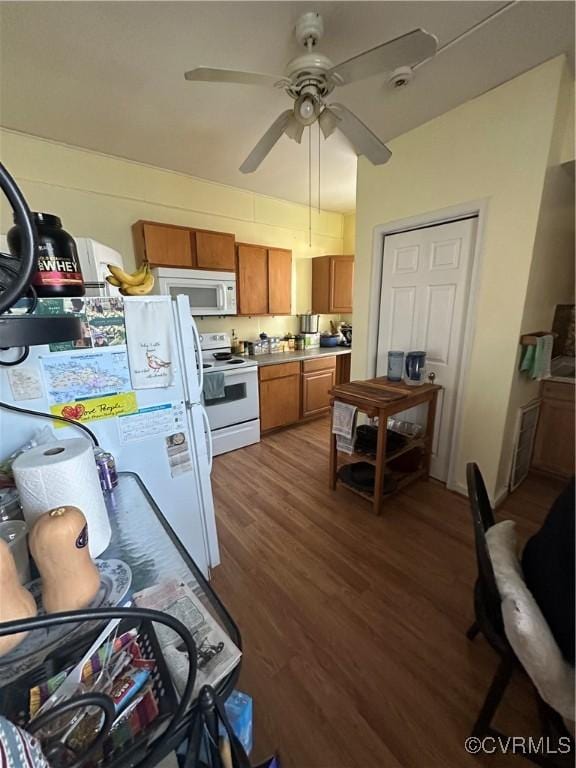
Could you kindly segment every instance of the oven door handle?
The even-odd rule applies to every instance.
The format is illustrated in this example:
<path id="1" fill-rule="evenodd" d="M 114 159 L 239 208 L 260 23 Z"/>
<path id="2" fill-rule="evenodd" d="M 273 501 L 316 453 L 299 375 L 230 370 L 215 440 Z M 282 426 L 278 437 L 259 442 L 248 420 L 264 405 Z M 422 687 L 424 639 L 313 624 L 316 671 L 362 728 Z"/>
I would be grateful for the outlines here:
<path id="1" fill-rule="evenodd" d="M 209 474 L 212 470 L 213 460 L 213 443 L 210 425 L 207 412 L 203 405 L 201 407 L 201 411 L 204 422 L 206 439 L 208 451 Z"/>
<path id="2" fill-rule="evenodd" d="M 219 371 L 218 369 L 207 370 L 204 375 L 209 377 L 216 373 L 222 373 L 226 379 L 233 377 L 239 376 L 245 374 L 249 374 L 252 372 L 256 373 L 257 369 L 255 367 L 245 368 L 242 366 L 237 366 L 236 368 L 228 369 L 223 371 Z"/>

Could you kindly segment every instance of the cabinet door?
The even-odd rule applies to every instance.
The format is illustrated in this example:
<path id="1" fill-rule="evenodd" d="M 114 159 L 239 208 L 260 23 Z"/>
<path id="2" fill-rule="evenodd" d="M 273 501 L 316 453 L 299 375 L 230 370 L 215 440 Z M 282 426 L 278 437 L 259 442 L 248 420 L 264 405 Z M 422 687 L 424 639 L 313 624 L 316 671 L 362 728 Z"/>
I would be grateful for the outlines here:
<path id="1" fill-rule="evenodd" d="M 154 266 L 179 267 L 193 267 L 191 236 L 190 229 L 143 223 L 143 234 L 145 254 L 150 264 Z"/>
<path id="2" fill-rule="evenodd" d="M 238 245 L 238 294 L 239 314 L 246 315 L 268 314 L 268 257 L 266 248 L 257 246 Z"/>
<path id="3" fill-rule="evenodd" d="M 292 251 L 276 249 L 268 249 L 268 279 L 269 301 L 268 310 L 270 314 L 277 315 L 291 315 L 292 280 Z"/>
<path id="4" fill-rule="evenodd" d="M 565 476 L 571 476 L 574 472 L 574 454 L 575 426 L 574 421 L 575 411 L 573 402 L 559 399 L 543 399 L 541 406 L 534 451 L 533 464 L 536 468 Z"/>
<path id="5" fill-rule="evenodd" d="M 334 313 L 343 312 L 347 313 L 352 312 L 353 298 L 354 256 L 339 256 L 337 257 L 331 257 L 330 264 L 330 312 Z"/>
<path id="6" fill-rule="evenodd" d="M 335 369 L 333 368 L 327 370 L 310 373 L 304 373 L 302 376 L 302 417 L 317 415 L 328 411 L 330 406 L 330 392 L 335 384 Z"/>
<path id="7" fill-rule="evenodd" d="M 316 257 L 312 259 L 312 303 L 311 311 L 315 314 L 330 314 L 330 257 Z"/>
<path id="8" fill-rule="evenodd" d="M 196 243 L 196 264 L 198 268 L 208 270 L 235 271 L 235 238 L 233 234 L 197 230 L 193 233 Z"/>
<path id="9" fill-rule="evenodd" d="M 300 416 L 300 373 L 283 377 L 260 381 L 260 419 L 262 432 L 291 424 L 298 421 Z"/>

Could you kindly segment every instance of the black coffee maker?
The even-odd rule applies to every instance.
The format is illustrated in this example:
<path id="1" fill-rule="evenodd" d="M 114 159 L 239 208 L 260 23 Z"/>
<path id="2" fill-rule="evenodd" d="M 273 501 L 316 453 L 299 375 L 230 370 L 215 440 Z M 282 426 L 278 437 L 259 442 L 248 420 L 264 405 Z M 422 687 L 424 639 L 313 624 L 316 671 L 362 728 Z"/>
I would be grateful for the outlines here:
<path id="1" fill-rule="evenodd" d="M 351 347 L 352 345 L 352 325 L 348 323 L 342 323 L 339 330 L 343 338 L 341 345 Z"/>

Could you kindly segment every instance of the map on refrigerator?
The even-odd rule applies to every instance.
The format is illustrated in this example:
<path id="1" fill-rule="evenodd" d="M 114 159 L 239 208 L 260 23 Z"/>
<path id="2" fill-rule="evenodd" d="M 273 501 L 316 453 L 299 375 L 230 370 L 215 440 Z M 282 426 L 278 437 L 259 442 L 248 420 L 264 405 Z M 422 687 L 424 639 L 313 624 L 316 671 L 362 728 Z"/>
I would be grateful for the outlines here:
<path id="1" fill-rule="evenodd" d="M 64 355 L 56 354 L 41 358 L 49 403 L 53 405 L 128 392 L 131 388 L 131 384 L 126 351 L 122 350 L 103 350 L 96 353 L 83 353 L 75 352 Z"/>

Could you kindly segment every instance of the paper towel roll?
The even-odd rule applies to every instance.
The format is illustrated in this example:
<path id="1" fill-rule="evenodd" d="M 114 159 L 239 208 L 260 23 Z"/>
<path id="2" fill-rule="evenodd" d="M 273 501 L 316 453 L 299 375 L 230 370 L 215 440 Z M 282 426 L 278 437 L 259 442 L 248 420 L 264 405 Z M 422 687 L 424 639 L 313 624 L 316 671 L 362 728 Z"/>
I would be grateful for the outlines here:
<path id="1" fill-rule="evenodd" d="M 111 529 L 96 466 L 91 442 L 82 438 L 75 438 L 44 444 L 23 453 L 13 462 L 13 471 L 25 519 L 30 528 L 40 515 L 58 506 L 69 505 L 78 507 L 86 518 L 88 526 L 88 540 L 90 555 L 94 558 L 101 554 L 110 543 Z"/>

